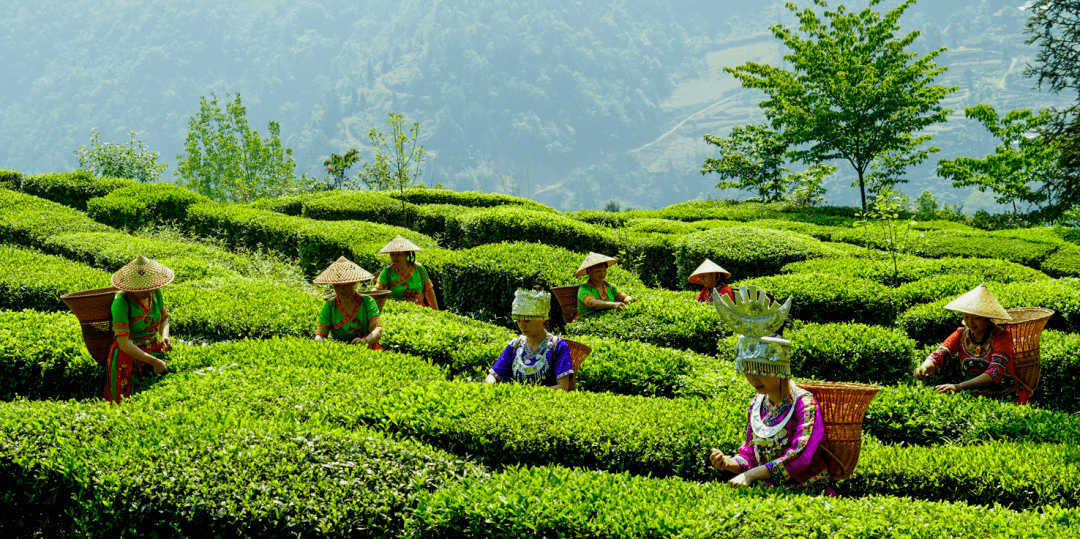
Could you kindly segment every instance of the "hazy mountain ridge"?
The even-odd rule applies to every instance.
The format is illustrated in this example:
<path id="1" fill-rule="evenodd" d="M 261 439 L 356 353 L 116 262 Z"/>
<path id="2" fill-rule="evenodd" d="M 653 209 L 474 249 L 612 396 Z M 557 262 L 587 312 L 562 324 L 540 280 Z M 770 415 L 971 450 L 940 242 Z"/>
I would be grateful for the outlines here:
<path id="1" fill-rule="evenodd" d="M 717 180 L 697 173 L 708 150 L 700 136 L 726 133 L 731 125 L 759 120 L 758 93 L 744 91 L 720 68 L 752 60 L 779 61 L 780 49 L 767 27 L 793 19 L 779 2 L 518 2 L 436 0 L 360 3 L 340 1 L 195 2 L 181 6 L 157 0 L 74 4 L 10 0 L 0 10 L 0 63 L 0 167 L 33 173 L 74 168 L 74 150 L 89 141 L 89 129 L 95 126 L 105 140 L 123 141 L 133 129 L 170 163 L 180 151 L 200 95 L 242 91 L 251 125 L 264 133 L 268 119 L 281 121 L 284 142 L 293 148 L 299 171 L 321 175 L 321 158 L 364 143 L 363 134 L 395 110 L 422 124 L 430 156 L 424 181 L 455 188 L 511 191 L 563 209 L 599 206 L 610 199 L 638 207 L 661 206 L 699 196 L 737 196 L 710 188 Z M 1050 105 L 1066 100 L 1029 91 L 1031 81 L 1018 76 L 1032 49 L 1022 46 L 1025 13 L 1002 1 L 968 1 L 916 5 L 901 19 L 902 31 L 922 30 L 915 50 L 950 47 L 938 62 L 951 68 L 939 82 L 962 88 L 950 100 L 953 120 L 933 132 L 942 157 L 984 154 L 994 146 L 979 126 L 962 119 L 963 107 L 986 101 L 1002 110 Z M 909 192 L 933 186 L 943 201 L 964 202 L 966 196 L 935 180 L 932 163 L 912 172 Z M 831 203 L 853 203 L 849 177 L 840 174 L 828 183 Z"/>

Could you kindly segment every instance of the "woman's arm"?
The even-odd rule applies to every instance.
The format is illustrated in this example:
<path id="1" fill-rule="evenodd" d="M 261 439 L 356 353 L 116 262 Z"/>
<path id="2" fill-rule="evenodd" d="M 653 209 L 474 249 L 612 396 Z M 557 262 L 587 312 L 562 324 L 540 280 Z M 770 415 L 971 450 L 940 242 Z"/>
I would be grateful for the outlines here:
<path id="1" fill-rule="evenodd" d="M 433 286 L 424 291 L 424 295 L 427 302 L 431 308 L 435 310 L 439 310 L 439 305 L 434 291 Z"/>
<path id="2" fill-rule="evenodd" d="M 570 380 L 572 375 L 568 375 L 558 379 L 555 386 L 552 386 L 552 389 L 562 390 L 563 391 L 570 392 Z"/>
<path id="3" fill-rule="evenodd" d="M 169 319 L 167 316 L 162 323 L 162 352 L 168 352 L 173 349 L 172 342 L 170 336 L 170 332 Z"/>
<path id="4" fill-rule="evenodd" d="M 953 393 L 990 386 L 996 383 L 993 377 L 989 374 L 983 373 L 976 377 L 959 384 L 943 384 L 935 387 L 936 391 L 944 393 Z"/>
<path id="5" fill-rule="evenodd" d="M 116 342 L 121 351 L 136 360 L 151 365 L 154 369 L 155 373 L 162 374 L 168 371 L 167 365 L 163 360 L 145 352 L 133 344 L 128 336 L 115 336 Z"/>
<path id="6" fill-rule="evenodd" d="M 771 473 L 766 465 L 760 465 L 737 475 L 728 482 L 735 487 L 749 486 L 758 481 L 770 478 Z"/>
<path id="7" fill-rule="evenodd" d="M 379 342 L 383 333 L 383 329 L 382 326 L 377 326 L 363 339 L 369 346 L 375 344 Z"/>
<path id="8" fill-rule="evenodd" d="M 615 309 L 619 309 L 625 306 L 625 303 L 621 302 L 613 302 L 596 299 L 590 299 L 586 304 L 589 308 L 602 310 Z"/>

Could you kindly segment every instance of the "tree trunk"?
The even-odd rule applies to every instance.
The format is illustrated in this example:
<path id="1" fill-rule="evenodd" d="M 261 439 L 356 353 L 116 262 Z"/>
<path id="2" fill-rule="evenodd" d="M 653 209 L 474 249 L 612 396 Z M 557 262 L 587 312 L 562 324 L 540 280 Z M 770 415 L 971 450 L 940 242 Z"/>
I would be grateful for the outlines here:
<path id="1" fill-rule="evenodd" d="M 857 170 L 859 177 L 859 183 L 861 198 L 862 210 L 864 214 L 866 211 L 866 199 L 865 188 L 864 171 L 860 169 Z"/>

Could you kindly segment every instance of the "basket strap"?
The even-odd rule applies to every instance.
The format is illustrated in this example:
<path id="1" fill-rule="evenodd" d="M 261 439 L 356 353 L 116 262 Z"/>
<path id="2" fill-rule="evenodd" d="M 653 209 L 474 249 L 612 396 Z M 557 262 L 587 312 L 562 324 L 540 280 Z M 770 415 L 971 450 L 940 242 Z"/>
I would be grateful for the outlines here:
<path id="1" fill-rule="evenodd" d="M 838 458 L 835 454 L 830 451 L 827 446 L 822 443 L 819 447 L 825 450 L 825 451 L 832 460 L 835 461 L 842 471 L 842 475 L 850 476 L 852 470 L 848 470 L 844 465 L 842 460 Z"/>

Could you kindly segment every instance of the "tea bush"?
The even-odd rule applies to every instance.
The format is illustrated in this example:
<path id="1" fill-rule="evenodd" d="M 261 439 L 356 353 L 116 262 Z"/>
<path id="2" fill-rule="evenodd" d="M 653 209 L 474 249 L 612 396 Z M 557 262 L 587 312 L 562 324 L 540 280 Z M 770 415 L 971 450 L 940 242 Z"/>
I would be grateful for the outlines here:
<path id="1" fill-rule="evenodd" d="M 409 188 L 403 192 L 392 190 L 383 192 L 386 196 L 419 205 L 438 204 L 449 204 L 468 207 L 481 208 L 504 206 L 520 206 L 535 210 L 557 212 L 554 209 L 526 198 L 493 193 L 469 192 L 459 192 L 443 189 Z"/>
<path id="2" fill-rule="evenodd" d="M 0 186 L 52 201 L 82 211 L 86 210 L 88 201 L 93 198 L 104 196 L 116 190 L 137 184 L 136 180 L 96 177 L 87 172 L 81 171 L 32 175 L 26 176 L 17 172 L 0 171 Z"/>
<path id="3" fill-rule="evenodd" d="M 619 246 L 608 229 L 584 223 L 555 213 L 510 206 L 503 206 L 464 213 L 452 221 L 446 221 L 447 235 L 453 248 L 463 249 L 488 244 L 512 241 L 541 243 L 583 253 L 592 251 L 612 256 L 617 255 Z"/>
<path id="4" fill-rule="evenodd" d="M 55 310 L 68 310 L 60 296 L 66 293 L 109 286 L 110 273 L 91 268 L 79 263 L 29 250 L 4 245 L 0 245 L 0 262 L 5 269 L 4 273 L 0 275 L 0 309 L 18 310 L 31 309 L 48 311 Z"/>
<path id="5" fill-rule="evenodd" d="M 90 200 L 86 205 L 87 215 L 94 220 L 121 229 L 134 230 L 149 224 L 166 223 L 181 223 L 186 219 L 188 207 L 197 204 L 209 203 L 210 199 L 173 184 L 135 184 L 114 191 L 103 197 Z"/>
<path id="6" fill-rule="evenodd" d="M 728 270 L 734 279 L 743 279 L 777 274 L 788 263 L 826 256 L 829 251 L 818 241 L 802 234 L 764 229 L 748 226 L 712 229 L 687 236 L 676 248 L 675 256 L 678 280 L 683 283 L 702 261 L 709 259 Z"/>
<path id="7" fill-rule="evenodd" d="M 86 398 L 97 396 L 101 391 L 100 369 L 85 349 L 77 319 L 71 313 L 42 313 L 30 310 L 17 311 L 0 311 L 0 401 L 10 402 L 18 396 L 33 399 L 74 398 Z"/>
<path id="8" fill-rule="evenodd" d="M 792 297 L 791 317 L 808 322 L 823 323 L 838 323 L 847 322 L 874 325 L 891 325 L 896 316 L 896 306 L 891 289 L 873 281 L 857 278 L 839 278 L 834 275 L 819 273 L 798 273 L 742 280 L 732 285 L 733 289 L 745 285 L 758 285 L 780 302 Z"/>
<path id="9" fill-rule="evenodd" d="M 1042 272 L 1016 263 L 1003 260 L 948 257 L 936 259 L 929 259 L 911 256 L 902 256 L 898 265 L 898 272 L 894 275 L 891 261 L 882 259 L 877 260 L 864 258 L 834 258 L 806 260 L 785 265 L 782 269 L 782 273 L 823 273 L 844 277 L 854 277 L 871 280 L 884 284 L 898 284 L 911 283 L 939 275 L 973 275 L 984 281 L 1011 282 L 1044 281 L 1050 278 Z"/>

